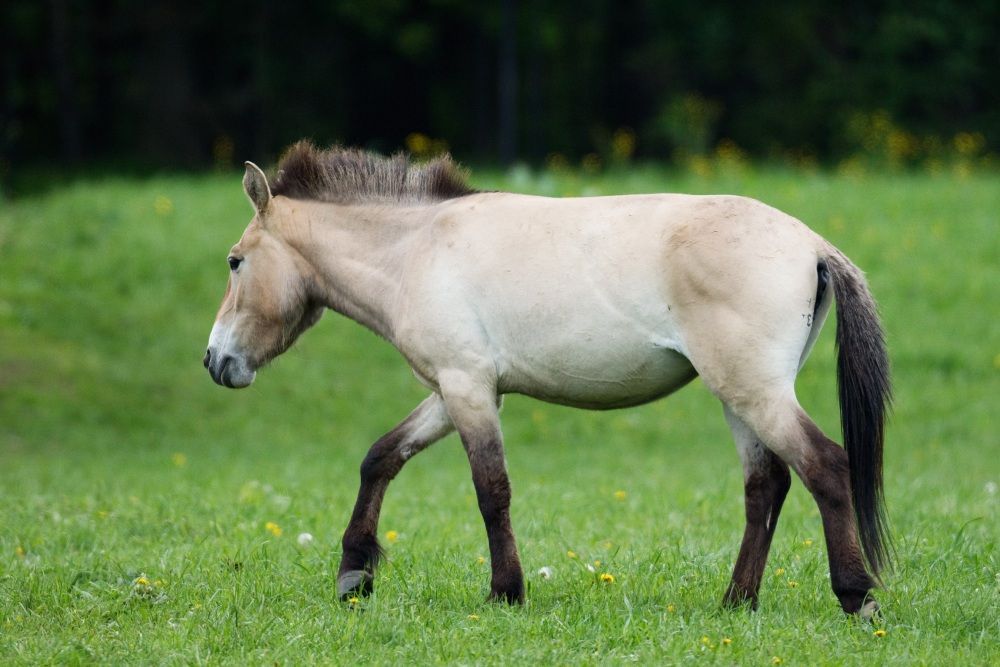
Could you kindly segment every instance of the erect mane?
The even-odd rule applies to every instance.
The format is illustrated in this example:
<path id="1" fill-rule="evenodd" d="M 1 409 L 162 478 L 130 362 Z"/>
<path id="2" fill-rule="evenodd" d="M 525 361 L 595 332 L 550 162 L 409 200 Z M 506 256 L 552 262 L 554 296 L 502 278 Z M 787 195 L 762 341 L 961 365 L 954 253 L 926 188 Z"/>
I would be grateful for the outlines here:
<path id="1" fill-rule="evenodd" d="M 298 199 L 306 199 L 345 204 L 369 202 L 396 203 L 412 203 L 441 201 L 477 192 L 466 182 L 466 175 L 447 154 L 421 164 L 413 164 L 405 154 L 400 153 L 387 157 L 366 151 L 335 146 L 322 151 L 307 141 L 299 141 L 288 148 L 279 162 L 277 176 L 271 186 L 272 194 Z"/>

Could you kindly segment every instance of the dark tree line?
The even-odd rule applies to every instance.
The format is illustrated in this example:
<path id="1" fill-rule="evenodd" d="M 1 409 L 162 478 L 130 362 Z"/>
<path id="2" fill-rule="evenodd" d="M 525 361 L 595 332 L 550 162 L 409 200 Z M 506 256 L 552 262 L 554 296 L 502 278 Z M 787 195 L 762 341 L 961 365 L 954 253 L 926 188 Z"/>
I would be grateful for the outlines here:
<path id="1" fill-rule="evenodd" d="M 700 151 L 726 138 L 758 157 L 797 152 L 831 159 L 852 150 L 851 118 L 881 112 L 913 135 L 950 137 L 961 131 L 981 134 L 987 149 L 997 150 L 1000 139 L 1000 6 L 996 0 L 953 2 L 929 0 L 720 2 L 716 0 L 564 0 L 473 2 L 458 0 L 372 0 L 178 3 L 161 0 L 6 0 L 0 7 L 0 161 L 10 165 L 99 160 L 194 166 L 252 157 L 266 161 L 290 141 L 305 136 L 392 151 L 413 132 L 444 141 L 464 160 L 539 160 L 556 151 L 571 158 L 606 150 L 616 129 L 631 128 L 639 156 L 661 159 L 679 150 Z"/>

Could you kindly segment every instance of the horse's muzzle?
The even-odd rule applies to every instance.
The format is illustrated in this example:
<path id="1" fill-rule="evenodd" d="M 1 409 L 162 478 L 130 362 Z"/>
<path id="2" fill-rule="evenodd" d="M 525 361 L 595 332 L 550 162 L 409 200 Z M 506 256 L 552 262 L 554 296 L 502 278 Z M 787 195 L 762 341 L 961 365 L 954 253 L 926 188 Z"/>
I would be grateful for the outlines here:
<path id="1" fill-rule="evenodd" d="M 203 364 L 216 384 L 230 388 L 243 388 L 252 383 L 256 374 L 242 358 L 231 355 L 221 354 L 209 347 L 203 359 Z"/>

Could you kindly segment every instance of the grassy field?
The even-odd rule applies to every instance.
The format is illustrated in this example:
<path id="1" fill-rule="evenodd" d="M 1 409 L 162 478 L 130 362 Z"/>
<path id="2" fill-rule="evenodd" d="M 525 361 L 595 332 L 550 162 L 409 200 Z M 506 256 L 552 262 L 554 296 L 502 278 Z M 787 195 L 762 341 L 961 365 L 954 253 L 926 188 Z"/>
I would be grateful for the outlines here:
<path id="1" fill-rule="evenodd" d="M 372 597 L 352 607 L 335 599 L 339 544 L 357 489 L 359 464 L 370 443 L 409 412 L 424 394 L 395 350 L 355 324 L 331 314 L 242 393 L 216 387 L 200 362 L 227 274 L 226 253 L 250 217 L 237 174 L 81 181 L 0 206 L 0 663 L 253 663 L 490 663 L 949 664 L 1000 664 L 1000 450 L 995 413 L 1000 392 L 1000 180 L 995 175 L 847 175 L 728 169 L 698 176 L 639 168 L 601 177 L 519 171 L 477 175 L 475 185 L 559 195 L 661 191 L 730 192 L 756 196 L 803 219 L 866 269 L 886 321 L 897 389 L 886 462 L 887 497 L 898 543 L 899 563 L 880 594 L 885 616 L 875 627 L 844 617 L 830 588 L 818 511 L 799 481 L 794 483 L 777 531 L 757 613 L 719 609 L 743 528 L 741 470 L 718 404 L 698 382 L 665 401 L 626 411 L 588 414 L 510 396 L 504 407 L 504 426 L 514 494 L 513 517 L 529 584 L 527 606 L 512 608 L 485 603 L 489 574 L 486 542 L 464 454 L 454 435 L 412 461 L 389 489 L 380 530 L 389 553 Z M 827 327 L 798 383 L 800 399 L 826 431 L 839 437 L 831 327 Z M 307 531 L 315 540 L 302 547 L 297 536 Z"/>

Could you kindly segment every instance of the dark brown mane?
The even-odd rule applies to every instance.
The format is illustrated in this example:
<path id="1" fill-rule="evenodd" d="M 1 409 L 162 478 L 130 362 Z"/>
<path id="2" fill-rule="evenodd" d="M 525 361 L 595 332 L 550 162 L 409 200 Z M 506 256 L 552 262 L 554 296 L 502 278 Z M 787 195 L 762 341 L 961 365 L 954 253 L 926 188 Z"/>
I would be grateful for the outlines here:
<path id="1" fill-rule="evenodd" d="M 466 175 L 446 154 L 423 164 L 413 164 L 405 154 L 400 153 L 387 157 L 365 151 L 335 146 L 322 151 L 307 141 L 299 141 L 288 148 L 279 163 L 277 176 L 271 187 L 273 195 L 345 204 L 366 202 L 399 203 L 415 203 L 445 200 L 477 192 L 466 183 Z"/>

